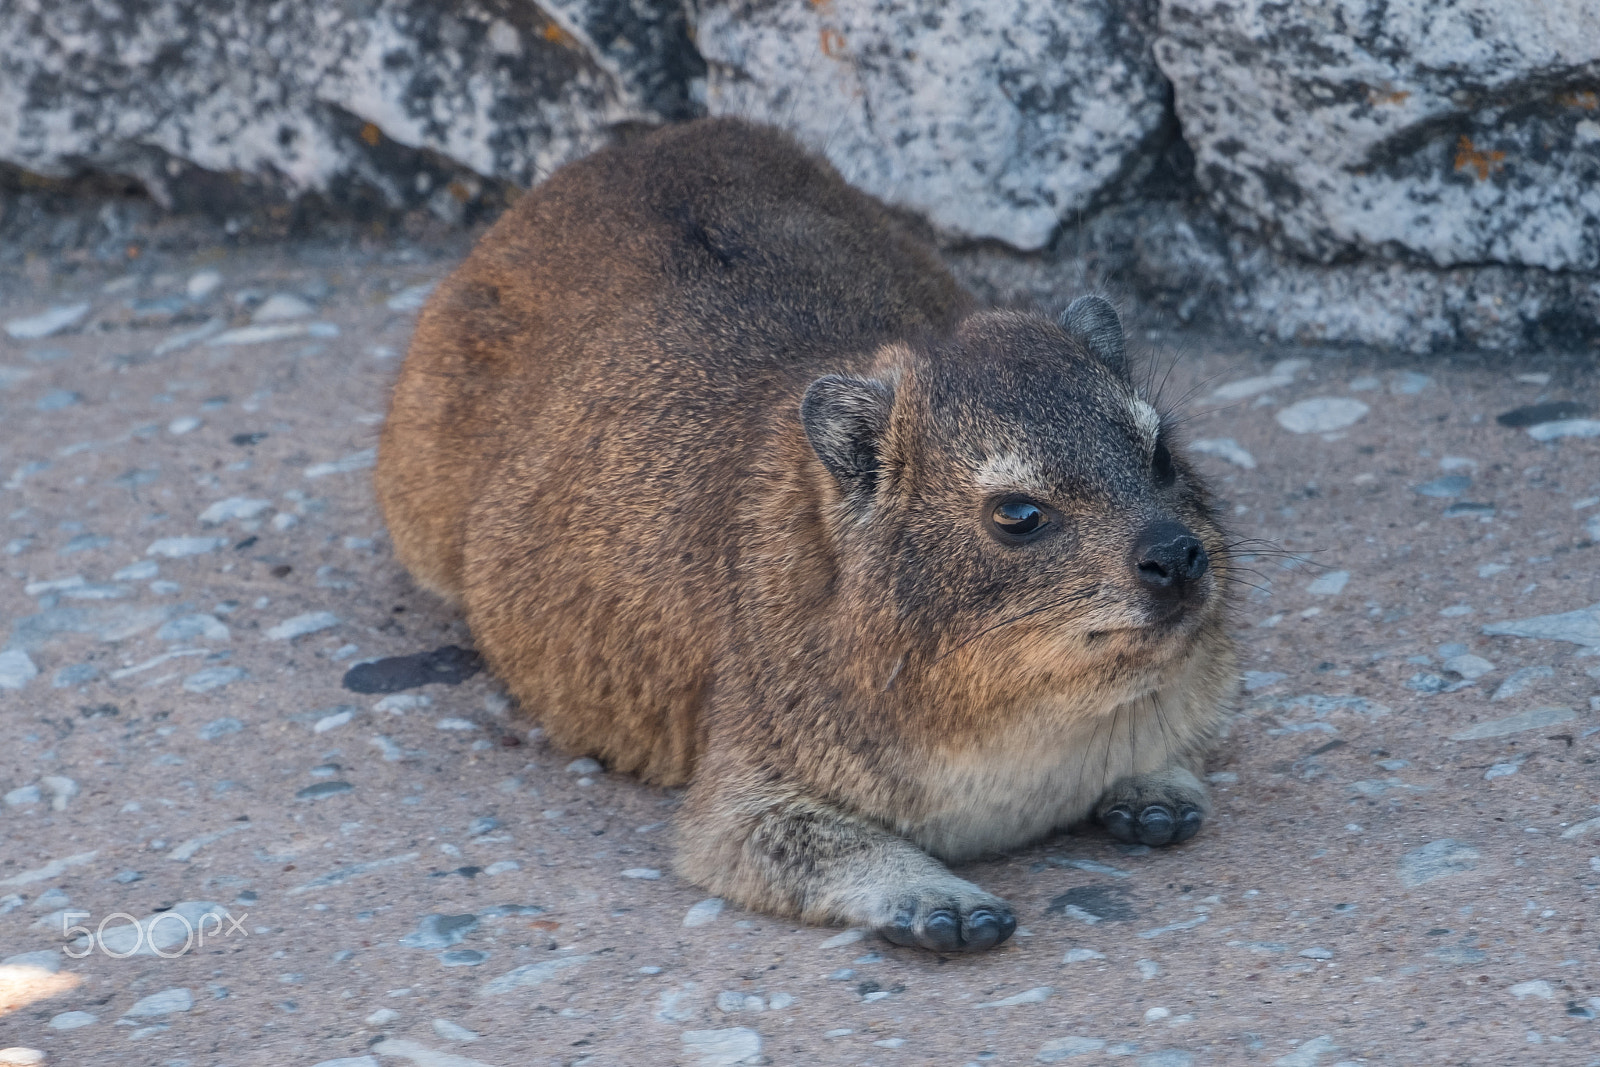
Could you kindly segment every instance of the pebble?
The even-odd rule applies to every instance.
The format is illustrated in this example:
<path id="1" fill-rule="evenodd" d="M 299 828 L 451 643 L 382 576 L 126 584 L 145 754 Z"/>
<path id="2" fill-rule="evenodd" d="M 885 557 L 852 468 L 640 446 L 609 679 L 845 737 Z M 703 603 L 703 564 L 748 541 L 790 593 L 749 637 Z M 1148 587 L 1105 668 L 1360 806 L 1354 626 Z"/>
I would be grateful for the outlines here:
<path id="1" fill-rule="evenodd" d="M 1155 961 L 1147 959 L 1142 959 L 1135 962 L 1142 979 L 1147 981 L 1153 979 L 1161 974 L 1162 970 L 1159 964 Z"/>
<path id="2" fill-rule="evenodd" d="M 216 667 L 201 670 L 186 677 L 181 685 L 184 690 L 192 693 L 201 694 L 221 688 L 245 677 L 245 671 L 239 668 L 229 667 Z"/>
<path id="3" fill-rule="evenodd" d="M 1274 685 L 1288 676 L 1280 672 L 1246 671 L 1243 674 L 1243 687 L 1246 692 L 1251 692 Z"/>
<path id="4" fill-rule="evenodd" d="M 19 1046 L 14 1046 L 0 1050 L 0 1067 L 36 1067 L 46 1062 L 46 1054 L 40 1050 Z"/>
<path id="5" fill-rule="evenodd" d="M 1500 701 L 1517 696 L 1532 687 L 1534 683 L 1542 679 L 1553 677 L 1555 671 L 1549 666 L 1536 666 L 1518 669 L 1505 679 L 1492 695 L 1490 701 Z"/>
<path id="6" fill-rule="evenodd" d="M 345 1057 L 329 1060 L 321 1061 L 311 1067 L 380 1067 L 377 1057 L 369 1056 Z"/>
<path id="7" fill-rule="evenodd" d="M 593 954 L 580 954 L 521 966 L 485 984 L 480 991 L 483 995 L 499 995 L 537 986 L 566 971 L 583 965 L 594 958 Z"/>
<path id="8" fill-rule="evenodd" d="M 772 995 L 768 1000 L 768 1008 L 775 1011 L 784 1010 L 792 1006 L 797 1002 L 795 997 L 785 992 L 780 992 Z"/>
<path id="9" fill-rule="evenodd" d="M 138 1001 L 124 1013 L 123 1018 L 146 1018 L 190 1011 L 195 1003 L 191 989 L 181 987 L 166 990 L 144 997 Z"/>
<path id="10" fill-rule="evenodd" d="M 588 757 L 582 757 L 571 762 L 565 767 L 566 774 L 589 775 L 603 773 L 604 768 L 598 761 Z"/>
<path id="11" fill-rule="evenodd" d="M 1054 989 L 1050 986 L 1038 986 L 1002 999 L 978 1004 L 974 1007 L 983 1008 L 996 1008 L 1043 1003 L 1053 995 Z"/>
<path id="12" fill-rule="evenodd" d="M 1423 391 L 1432 383 L 1432 379 L 1427 375 L 1411 371 L 1397 373 L 1391 381 L 1389 388 L 1389 392 L 1394 395 L 1415 395 Z"/>
<path id="13" fill-rule="evenodd" d="M 52 795 L 51 808 L 56 811 L 63 811 L 67 808 L 69 801 L 79 793 L 79 785 L 70 777 L 48 775 L 41 778 L 40 783 L 44 790 Z"/>
<path id="14" fill-rule="evenodd" d="M 1298 372 L 1310 366 L 1310 360 L 1297 358 L 1277 362 L 1269 374 L 1242 379 L 1227 383 L 1214 390 L 1212 396 L 1220 400 L 1240 400 L 1292 384 Z"/>
<path id="15" fill-rule="evenodd" d="M 433 1019 L 432 1024 L 433 1029 L 438 1036 L 447 1040 L 466 1043 L 478 1040 L 481 1035 L 465 1027 L 451 1021 L 443 1019 Z"/>
<path id="16" fill-rule="evenodd" d="M 447 731 L 473 731 L 479 728 L 476 723 L 461 718 L 446 718 L 438 720 L 435 724 L 436 729 Z"/>
<path id="17" fill-rule="evenodd" d="M 38 669 L 26 652 L 20 649 L 12 649 L 0 653 L 0 689 L 20 690 L 26 686 L 30 680 L 38 675 Z"/>
<path id="18" fill-rule="evenodd" d="M 202 301 L 210 297 L 220 288 L 223 280 L 221 274 L 215 270 L 205 269 L 192 274 L 186 283 L 185 291 L 188 298 L 193 301 Z"/>
<path id="19" fill-rule="evenodd" d="M 1507 717 L 1477 724 L 1467 729 L 1451 735 L 1451 740 L 1466 741 L 1505 736 L 1527 730 L 1546 727 L 1570 721 L 1577 716 L 1571 707 L 1545 707 L 1526 711 Z"/>
<path id="20" fill-rule="evenodd" d="M 1463 654 L 1450 657 L 1444 661 L 1443 666 L 1448 670 L 1460 675 L 1466 680 L 1473 681 L 1493 671 L 1495 667 L 1493 663 L 1481 657 L 1470 654 Z"/>
<path id="21" fill-rule="evenodd" d="M 287 293 L 274 293 L 258 306 L 251 316 L 251 323 L 256 324 L 278 322 L 307 317 L 313 314 L 316 309 L 312 304 L 300 297 Z"/>
<path id="22" fill-rule="evenodd" d="M 724 906 L 723 899 L 716 897 L 712 897 L 701 901 L 689 908 L 681 924 L 686 927 L 698 927 L 707 925 L 716 920 L 720 915 Z"/>
<path id="23" fill-rule="evenodd" d="M 208 723 L 198 731 L 198 735 L 202 740 L 214 741 L 230 734 L 240 732 L 243 728 L 243 723 L 235 718 L 227 717 L 217 719 Z"/>
<path id="24" fill-rule="evenodd" d="M 225 642 L 230 640 L 231 635 L 228 627 L 210 614 L 192 614 L 178 617 L 162 625 L 157 631 L 157 639 L 170 642 L 187 642 L 201 639 Z"/>
<path id="25" fill-rule="evenodd" d="M 354 472 L 371 468 L 376 464 L 376 448 L 369 448 L 346 456 L 338 460 L 309 465 L 304 472 L 304 478 L 316 479 L 333 474 Z"/>
<path id="26" fill-rule="evenodd" d="M 1075 948 L 1067 951 L 1064 958 L 1063 963 L 1074 963 L 1105 959 L 1105 954 L 1096 950 L 1084 948 Z"/>
<path id="27" fill-rule="evenodd" d="M 55 1030 L 69 1030 L 91 1025 L 98 1021 L 98 1017 L 91 1013 L 83 1011 L 68 1011 L 56 1015 L 47 1023 L 48 1027 Z"/>
<path id="28" fill-rule="evenodd" d="M 479 1061 L 453 1054 L 435 1050 L 408 1040 L 389 1038 L 374 1044 L 371 1050 L 383 1058 L 391 1057 L 408 1060 L 416 1067 L 489 1067 Z"/>
<path id="29" fill-rule="evenodd" d="M 15 788 L 4 794 L 4 803 L 10 807 L 21 807 L 41 803 L 42 795 L 40 788 L 35 784 Z"/>
<path id="30" fill-rule="evenodd" d="M 1496 421 L 1499 425 L 1510 428 L 1524 428 L 1584 417 L 1592 412 L 1588 405 L 1574 401 L 1551 401 L 1542 403 L 1521 406 L 1496 416 Z"/>
<path id="31" fill-rule="evenodd" d="M 352 791 L 355 787 L 351 783 L 341 780 L 335 780 L 316 783 L 298 790 L 295 795 L 297 800 L 317 800 Z"/>
<path id="32" fill-rule="evenodd" d="M 517 861 L 511 860 L 503 860 L 491 864 L 485 868 L 483 873 L 490 876 L 495 876 L 500 874 L 507 873 L 521 869 L 521 865 Z"/>
<path id="33" fill-rule="evenodd" d="M 425 303 L 438 283 L 432 282 L 410 286 L 396 293 L 385 302 L 389 310 L 399 312 L 407 312 L 419 310 Z"/>
<path id="34" fill-rule="evenodd" d="M 9 320 L 5 326 L 6 333 L 15 340 L 39 340 L 59 333 L 78 322 L 88 312 L 90 305 L 87 301 L 73 304 L 56 306 L 36 315 Z"/>
<path id="35" fill-rule="evenodd" d="M 211 537 L 172 537 L 155 540 L 146 550 L 146 556 L 157 556 L 176 559 L 210 553 L 228 545 L 227 539 Z"/>
<path id="36" fill-rule="evenodd" d="M 73 391 L 61 389 L 51 389 L 44 393 L 35 403 L 34 408 L 41 412 L 50 412 L 62 410 L 82 403 L 83 399 L 81 394 Z"/>
<path id="37" fill-rule="evenodd" d="M 1315 397 L 1295 403 L 1277 412 L 1274 418 L 1283 428 L 1297 434 L 1327 433 L 1345 429 L 1353 425 L 1369 413 L 1369 406 L 1354 399 L 1342 397 Z"/>
<path id="38" fill-rule="evenodd" d="M 1254 470 L 1257 465 L 1255 458 L 1232 438 L 1213 438 L 1194 441 L 1189 446 L 1190 450 L 1204 454 L 1211 455 L 1247 470 Z"/>
<path id="39" fill-rule="evenodd" d="M 270 628 L 265 632 L 265 636 L 273 640 L 291 640 L 340 625 L 340 619 L 330 612 L 318 611 L 294 616 Z"/>
<path id="40" fill-rule="evenodd" d="M 400 1013 L 394 1009 L 386 1008 L 379 1008 L 365 1018 L 365 1023 L 370 1026 L 377 1027 L 387 1026 L 400 1018 Z"/>
<path id="41" fill-rule="evenodd" d="M 632 868 L 622 871 L 622 877 L 639 880 L 658 880 L 662 877 L 662 873 L 659 869 L 648 868 Z"/>
<path id="42" fill-rule="evenodd" d="M 1034 1059 L 1039 1063 L 1055 1063 L 1077 1056 L 1100 1051 L 1106 1048 L 1107 1042 L 1103 1040 L 1073 1036 L 1046 1041 L 1040 1048 Z"/>
<path id="43" fill-rule="evenodd" d="M 731 1067 L 762 1056 L 762 1037 L 754 1030 L 742 1027 L 724 1029 L 684 1031 L 680 1036 L 686 1054 L 697 1057 L 694 1061 L 695 1067 Z"/>
<path id="44" fill-rule="evenodd" d="M 1333 571 L 1319 577 L 1311 582 L 1305 587 L 1307 592 L 1314 595 L 1325 596 L 1341 594 L 1350 579 L 1350 573 L 1346 571 Z"/>
<path id="45" fill-rule="evenodd" d="M 470 949 L 456 949 L 440 953 L 439 957 L 440 963 L 447 967 L 470 966 L 478 966 L 489 958 L 487 953 Z"/>
<path id="46" fill-rule="evenodd" d="M 1554 991 L 1550 983 L 1544 980 L 1531 980 L 1518 983 L 1510 986 L 1508 991 L 1518 999 L 1532 996 L 1542 999 L 1552 999 Z"/>
<path id="47" fill-rule="evenodd" d="M 1471 477 L 1466 475 L 1448 475 L 1413 487 L 1413 491 L 1423 496 L 1445 499 L 1461 496 L 1471 487 L 1472 481 Z"/>
<path id="48" fill-rule="evenodd" d="M 1399 869 L 1399 878 L 1406 887 L 1413 888 L 1446 877 L 1467 872 L 1477 868 L 1481 855 L 1478 851 L 1453 839 L 1443 838 L 1428 843 L 1402 857 Z"/>
<path id="49" fill-rule="evenodd" d="M 848 929 L 824 940 L 819 947 L 823 949 L 831 949 L 846 946 L 861 941 L 865 934 L 859 929 Z"/>
<path id="50" fill-rule="evenodd" d="M 1321 947 L 1312 947 L 1299 952 L 1298 956 L 1309 959 L 1318 960 L 1331 960 L 1334 954 L 1331 950 Z"/>
<path id="51" fill-rule="evenodd" d="M 140 560 L 117 570 L 112 576 L 115 581 L 143 581 L 155 578 L 159 572 L 159 565 L 152 560 Z"/>
<path id="52" fill-rule="evenodd" d="M 199 518 L 200 524 L 210 526 L 232 521 L 245 521 L 254 519 L 272 507 L 272 501 L 264 499 L 239 497 L 232 497 L 213 503 L 201 512 Z"/>
<path id="53" fill-rule="evenodd" d="M 254 325 L 223 331 L 210 338 L 207 342 L 208 346 L 220 347 L 259 344 L 296 338 L 306 334 L 306 325 L 297 323 L 284 323 L 282 324 Z"/>
<path id="54" fill-rule="evenodd" d="M 320 734 L 347 724 L 351 721 L 354 712 L 351 708 L 321 717 L 313 726 L 313 732 Z"/>
<path id="55" fill-rule="evenodd" d="M 1600 420 L 1590 419 L 1565 419 L 1531 426 L 1527 428 L 1528 435 L 1536 441 L 1545 442 L 1567 437 L 1582 438 L 1586 439 L 1600 437 Z"/>
<path id="56" fill-rule="evenodd" d="M 1585 608 L 1558 614 L 1539 616 L 1517 620 L 1507 620 L 1486 625 L 1481 632 L 1490 636 L 1507 636 L 1559 640 L 1600 649 L 1600 603 Z"/>
<path id="57" fill-rule="evenodd" d="M 346 672 L 341 684 L 350 691 L 362 693 L 392 693 L 429 684 L 458 684 L 476 675 L 482 668 L 482 660 L 475 651 L 453 645 L 448 645 L 431 651 L 382 658 L 354 665 Z"/>

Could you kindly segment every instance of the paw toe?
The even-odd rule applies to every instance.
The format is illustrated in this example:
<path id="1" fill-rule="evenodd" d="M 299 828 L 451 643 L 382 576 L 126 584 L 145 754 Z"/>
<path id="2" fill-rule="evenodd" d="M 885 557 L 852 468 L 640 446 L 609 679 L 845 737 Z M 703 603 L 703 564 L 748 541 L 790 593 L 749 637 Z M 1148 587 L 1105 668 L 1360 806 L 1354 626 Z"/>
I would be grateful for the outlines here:
<path id="1" fill-rule="evenodd" d="M 1199 808 L 1193 805 L 1185 805 L 1179 810 L 1177 827 L 1174 834 L 1173 842 L 1180 842 L 1187 841 L 1198 833 L 1203 823 L 1203 813 Z"/>
<path id="2" fill-rule="evenodd" d="M 981 908 L 972 912 L 967 918 L 965 926 L 965 948 L 969 951 L 982 951 L 991 948 L 1007 939 L 1016 929 L 1016 921 L 1009 911 L 999 911 L 988 908 Z"/>
<path id="3" fill-rule="evenodd" d="M 1137 841 L 1135 820 L 1131 808 L 1126 805 L 1118 804 L 1101 813 L 1100 821 L 1110 835 L 1121 841 L 1132 843 Z"/>
<path id="4" fill-rule="evenodd" d="M 956 912 L 946 909 L 939 909 L 930 914 L 923 926 L 922 936 L 920 940 L 923 946 L 935 951 L 946 952 L 958 951 L 962 948 L 961 925 Z"/>
<path id="5" fill-rule="evenodd" d="M 894 915 L 890 922 L 878 928 L 877 932 L 887 940 L 897 945 L 914 946 L 919 943 L 914 927 L 915 913 L 911 907 L 901 907 Z"/>
<path id="6" fill-rule="evenodd" d="M 1151 804 L 1139 813 L 1137 834 L 1139 842 L 1149 846 L 1164 845 L 1172 841 L 1176 827 L 1176 819 L 1171 809 L 1161 804 Z"/>

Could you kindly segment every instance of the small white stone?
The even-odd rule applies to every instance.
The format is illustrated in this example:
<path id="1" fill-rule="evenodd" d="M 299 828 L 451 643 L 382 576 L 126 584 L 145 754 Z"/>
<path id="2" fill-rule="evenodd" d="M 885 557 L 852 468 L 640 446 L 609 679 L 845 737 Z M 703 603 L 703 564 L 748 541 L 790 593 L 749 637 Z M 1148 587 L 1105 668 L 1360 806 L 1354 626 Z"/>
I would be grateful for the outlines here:
<path id="1" fill-rule="evenodd" d="M 860 929 L 848 929 L 824 940 L 819 947 L 825 949 L 841 947 L 861 941 L 864 935 Z"/>
<path id="2" fill-rule="evenodd" d="M 270 500 L 239 497 L 233 497 L 211 504 L 198 517 L 202 525 L 217 525 L 225 522 L 249 520 L 254 519 L 273 506 Z"/>
<path id="3" fill-rule="evenodd" d="M 1212 438 L 1194 441 L 1188 447 L 1193 451 L 1214 456 L 1247 470 L 1255 470 L 1257 463 L 1253 456 L 1232 438 Z"/>
<path id="4" fill-rule="evenodd" d="M 436 1034 L 447 1040 L 465 1043 L 479 1040 L 480 1034 L 451 1021 L 443 1019 L 433 1019 L 432 1026 Z"/>
<path id="5" fill-rule="evenodd" d="M 75 1029 L 90 1025 L 98 1021 L 98 1017 L 91 1013 L 83 1011 L 67 1011 L 54 1016 L 47 1025 L 52 1029 L 59 1030 L 68 1030 Z"/>
<path id="6" fill-rule="evenodd" d="M 227 544 L 226 539 L 210 537 L 172 537 L 155 540 L 146 550 L 146 555 L 168 558 L 182 558 L 214 552 Z"/>
<path id="7" fill-rule="evenodd" d="M 21 1046 L 14 1046 L 0 1050 L 0 1067 L 36 1067 L 46 1062 L 46 1056 L 43 1051 Z"/>
<path id="8" fill-rule="evenodd" d="M 1537 441 L 1544 442 L 1567 437 L 1584 438 L 1600 437 L 1600 420 L 1592 419 L 1567 419 L 1533 425 L 1527 428 L 1528 435 Z"/>
<path id="9" fill-rule="evenodd" d="M 1446 669 L 1454 672 L 1469 680 L 1475 680 L 1493 671 L 1495 667 L 1493 663 L 1481 657 L 1470 654 L 1462 654 L 1450 658 L 1444 661 L 1443 665 Z"/>
<path id="10" fill-rule="evenodd" d="M 1544 980 L 1531 980 L 1518 983 L 1510 986 L 1508 991 L 1515 997 L 1519 999 L 1532 996 L 1542 999 L 1552 999 L 1554 991 L 1550 983 Z"/>
<path id="11" fill-rule="evenodd" d="M 304 478 L 316 479 L 333 474 L 354 472 L 374 467 L 376 460 L 376 448 L 369 448 L 345 456 L 338 460 L 310 465 L 304 470 Z"/>
<path id="12" fill-rule="evenodd" d="M 84 302 L 70 305 L 57 306 L 36 315 L 8 321 L 5 326 L 6 333 L 15 340 L 37 340 L 54 335 L 74 324 L 88 312 L 91 304 Z"/>
<path id="13" fill-rule="evenodd" d="M 322 717 L 313 726 L 314 733 L 320 734 L 344 725 L 350 722 L 352 718 L 352 712 L 347 710 Z"/>
<path id="14" fill-rule="evenodd" d="M 386 303 L 389 310 L 399 312 L 417 311 L 424 305 L 436 286 L 438 282 L 430 282 L 409 287 L 400 291 L 389 298 Z"/>
<path id="15" fill-rule="evenodd" d="M 265 636 L 273 640 L 290 640 L 337 626 L 340 622 L 337 616 L 325 611 L 307 613 L 292 617 L 266 631 Z"/>
<path id="16" fill-rule="evenodd" d="M 364 1021 L 368 1026 L 379 1027 L 387 1026 L 400 1018 L 400 1013 L 394 1009 L 386 1008 L 381 1008 L 368 1015 Z"/>
<path id="17" fill-rule="evenodd" d="M 1053 995 L 1053 987 L 1047 986 L 1039 986 L 999 1000 L 977 1004 L 977 1008 L 996 1008 L 1043 1003 Z"/>
<path id="18" fill-rule="evenodd" d="M 478 729 L 478 725 L 470 721 L 458 718 L 445 718 L 437 721 L 435 725 L 437 729 L 447 731 L 473 731 Z"/>
<path id="19" fill-rule="evenodd" d="M 651 881 L 658 880 L 662 877 L 662 871 L 652 868 L 629 868 L 621 872 L 622 877 L 637 880 L 647 880 Z"/>
<path id="20" fill-rule="evenodd" d="M 289 512 L 280 512 L 272 518 L 270 525 L 274 531 L 283 532 L 292 529 L 298 525 L 300 520 L 297 516 Z"/>
<path id="21" fill-rule="evenodd" d="M 1349 581 L 1350 575 L 1349 571 L 1333 571 L 1319 577 L 1306 586 L 1306 591 L 1314 595 L 1325 596 L 1336 595 L 1342 592 Z"/>
<path id="22" fill-rule="evenodd" d="M 300 297 L 286 293 L 276 293 L 267 298 L 252 314 L 251 322 L 255 324 L 278 322 L 307 317 L 315 312 L 314 306 Z"/>
<path id="23" fill-rule="evenodd" d="M 1161 974 L 1161 966 L 1155 961 L 1147 959 L 1142 959 L 1135 962 L 1143 980 L 1151 980 Z"/>
<path id="24" fill-rule="evenodd" d="M 724 904 L 723 899 L 716 897 L 712 897 L 701 901 L 691 907 L 687 912 L 683 921 L 684 927 L 697 927 L 709 924 L 717 919 L 723 910 Z"/>
<path id="25" fill-rule="evenodd" d="M 216 347 L 258 344 L 297 338 L 306 334 L 306 326 L 298 323 L 284 323 L 269 325 L 253 325 L 221 332 L 207 341 L 208 346 Z"/>
<path id="26" fill-rule="evenodd" d="M 145 1018 L 190 1011 L 195 1001 L 192 992 L 186 988 L 173 988 L 143 997 L 124 1013 L 124 1018 Z"/>
<path id="27" fill-rule="evenodd" d="M 484 873 L 490 876 L 521 870 L 519 862 L 512 860 L 505 860 L 493 863 L 484 869 Z"/>
<path id="28" fill-rule="evenodd" d="M 680 1035 L 686 1052 L 697 1057 L 695 1064 L 699 1067 L 732 1067 L 761 1056 L 762 1040 L 760 1034 L 750 1028 L 739 1027 L 726 1029 L 687 1031 Z"/>
<path id="29" fill-rule="evenodd" d="M 25 687 L 31 679 L 38 675 L 38 669 L 26 652 L 20 649 L 14 649 L 0 653 L 0 689 L 19 690 Z"/>
<path id="30" fill-rule="evenodd" d="M 589 775 L 602 773 L 604 768 L 598 761 L 588 757 L 581 757 L 568 764 L 565 769 L 568 774 Z"/>
<path id="31" fill-rule="evenodd" d="M 145 581 L 156 577 L 159 572 L 159 565 L 151 560 L 141 560 L 120 569 L 113 574 L 113 579 L 119 581 Z"/>
<path id="32" fill-rule="evenodd" d="M 1158 1006 L 1148 1009 L 1144 1014 L 1143 1018 L 1145 1023 L 1150 1023 L 1166 1019 L 1171 1015 L 1170 1009 Z"/>
<path id="33" fill-rule="evenodd" d="M 1314 397 L 1291 405 L 1277 412 L 1274 418 L 1283 428 L 1297 434 L 1328 433 L 1348 428 L 1364 417 L 1371 410 L 1365 403 L 1346 397 Z"/>
<path id="34" fill-rule="evenodd" d="M 221 285 L 223 280 L 219 272 L 206 268 L 191 275 L 186 284 L 186 293 L 190 300 L 201 301 L 213 295 Z"/>
<path id="35" fill-rule="evenodd" d="M 1086 948 L 1076 948 L 1068 950 L 1062 962 L 1069 963 L 1085 962 L 1092 960 L 1106 959 L 1105 955 L 1098 951 Z"/>

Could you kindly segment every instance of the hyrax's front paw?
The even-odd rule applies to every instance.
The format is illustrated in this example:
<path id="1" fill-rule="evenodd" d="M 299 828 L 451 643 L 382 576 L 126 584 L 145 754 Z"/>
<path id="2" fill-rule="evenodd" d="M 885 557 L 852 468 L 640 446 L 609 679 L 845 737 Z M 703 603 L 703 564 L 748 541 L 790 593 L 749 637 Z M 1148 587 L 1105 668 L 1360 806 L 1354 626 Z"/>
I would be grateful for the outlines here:
<path id="1" fill-rule="evenodd" d="M 1017 925 L 1010 906 L 1006 901 L 952 876 L 946 881 L 940 881 L 887 894 L 880 910 L 886 917 L 876 921 L 877 931 L 886 939 L 898 945 L 913 946 L 944 953 L 983 951 L 996 946 L 1012 935 Z"/>
<path id="2" fill-rule="evenodd" d="M 1208 807 L 1208 796 L 1205 787 L 1186 769 L 1174 767 L 1156 774 L 1130 777 L 1116 782 L 1099 801 L 1095 817 L 1113 837 L 1125 842 L 1156 846 L 1179 843 L 1194 837 L 1202 826 Z"/>

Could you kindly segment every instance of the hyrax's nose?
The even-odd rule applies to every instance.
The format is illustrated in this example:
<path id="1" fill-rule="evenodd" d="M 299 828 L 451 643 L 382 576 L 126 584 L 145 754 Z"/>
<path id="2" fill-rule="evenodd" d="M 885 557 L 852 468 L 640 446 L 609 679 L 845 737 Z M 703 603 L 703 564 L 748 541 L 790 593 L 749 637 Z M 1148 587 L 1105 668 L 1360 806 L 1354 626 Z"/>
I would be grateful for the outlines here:
<path id="1" fill-rule="evenodd" d="M 1171 521 L 1160 521 L 1147 526 L 1137 541 L 1132 554 L 1133 564 L 1140 581 L 1154 593 L 1180 596 L 1205 574 L 1209 566 L 1209 559 L 1203 544 L 1185 525 Z"/>

